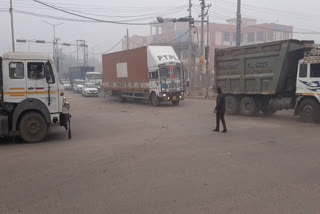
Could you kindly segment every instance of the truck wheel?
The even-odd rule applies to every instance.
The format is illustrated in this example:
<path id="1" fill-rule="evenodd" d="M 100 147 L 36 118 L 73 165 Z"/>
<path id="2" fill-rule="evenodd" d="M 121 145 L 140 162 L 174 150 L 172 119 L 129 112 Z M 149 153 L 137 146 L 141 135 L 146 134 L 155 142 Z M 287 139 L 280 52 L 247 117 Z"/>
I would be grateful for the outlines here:
<path id="1" fill-rule="evenodd" d="M 301 120 L 305 122 L 315 122 L 319 121 L 320 112 L 320 108 L 318 103 L 315 100 L 311 99 L 306 99 L 304 100 L 303 100 L 299 107 L 299 115 Z"/>
<path id="2" fill-rule="evenodd" d="M 26 114 L 25 114 L 20 121 L 18 129 L 19 129 L 19 131 L 20 135 L 25 142 L 30 143 L 35 143 L 43 141 L 46 138 L 48 130 L 48 125 L 44 118 L 40 113 L 35 112 L 31 112 Z"/>
<path id="3" fill-rule="evenodd" d="M 226 99 L 225 103 L 226 105 L 226 113 L 229 115 L 235 115 L 239 114 L 240 110 L 240 102 L 238 98 L 234 96 L 227 96 Z"/>
<path id="4" fill-rule="evenodd" d="M 151 102 L 153 106 L 159 106 L 160 105 L 160 101 L 156 94 L 154 92 L 151 96 Z"/>
<path id="5" fill-rule="evenodd" d="M 179 102 L 179 100 L 176 100 L 172 101 L 172 104 L 175 106 L 179 105 L 180 100 Z"/>
<path id="6" fill-rule="evenodd" d="M 256 116 L 258 111 L 257 109 L 257 105 L 255 101 L 252 97 L 244 97 L 241 101 L 240 105 L 241 113 L 246 116 Z"/>

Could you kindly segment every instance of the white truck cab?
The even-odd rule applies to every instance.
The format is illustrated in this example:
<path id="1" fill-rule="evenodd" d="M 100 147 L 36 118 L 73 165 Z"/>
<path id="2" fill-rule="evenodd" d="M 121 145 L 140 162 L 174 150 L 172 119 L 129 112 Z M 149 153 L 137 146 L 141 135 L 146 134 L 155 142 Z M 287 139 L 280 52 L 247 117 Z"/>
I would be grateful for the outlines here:
<path id="1" fill-rule="evenodd" d="M 35 53 L 7 53 L 2 56 L 0 63 L 1 71 L 0 78 L 1 92 L 2 96 L 0 100 L 1 118 L 0 136 L 7 136 L 18 131 L 23 140 L 27 142 L 38 142 L 44 140 L 47 135 L 49 125 L 58 125 L 67 127 L 70 118 L 69 109 L 71 107 L 64 96 L 64 87 L 60 82 L 53 63 L 53 58 L 47 54 Z"/>
<path id="2" fill-rule="evenodd" d="M 99 90 L 100 90 L 100 88 L 102 84 L 102 74 L 99 72 L 87 72 L 85 78 L 85 82 L 88 83 L 92 83 L 96 85 Z"/>
<path id="3" fill-rule="evenodd" d="M 297 105 L 295 113 L 296 115 L 301 114 L 308 121 L 318 121 L 320 118 L 318 118 L 320 115 L 320 49 L 314 47 L 310 52 L 306 53 L 304 59 L 299 60 L 298 72 L 296 84 L 296 94 L 298 98 L 297 101 Z"/>

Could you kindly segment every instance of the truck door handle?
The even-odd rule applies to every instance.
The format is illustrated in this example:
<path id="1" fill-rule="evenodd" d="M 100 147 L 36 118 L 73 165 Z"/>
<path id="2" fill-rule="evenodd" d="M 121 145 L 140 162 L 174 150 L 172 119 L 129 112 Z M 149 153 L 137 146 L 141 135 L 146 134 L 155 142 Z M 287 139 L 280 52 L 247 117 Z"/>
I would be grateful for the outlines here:
<path id="1" fill-rule="evenodd" d="M 28 90 L 34 90 L 34 88 L 33 87 L 29 87 Z"/>

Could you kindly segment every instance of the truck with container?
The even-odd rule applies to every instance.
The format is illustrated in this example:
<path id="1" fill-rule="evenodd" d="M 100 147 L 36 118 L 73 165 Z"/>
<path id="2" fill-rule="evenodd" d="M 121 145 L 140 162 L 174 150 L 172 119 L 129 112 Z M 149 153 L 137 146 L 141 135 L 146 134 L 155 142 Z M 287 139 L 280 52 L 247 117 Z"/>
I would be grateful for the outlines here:
<path id="1" fill-rule="evenodd" d="M 260 111 L 266 115 L 271 115 L 280 110 L 294 109 L 294 115 L 299 117 L 306 122 L 317 122 L 320 118 L 320 50 L 315 46 L 313 41 L 285 40 L 273 42 L 232 48 L 215 50 L 215 79 L 216 85 L 221 87 L 226 95 L 226 112 L 230 115 L 235 115 L 240 113 L 246 116 L 255 116 Z"/>
<path id="2" fill-rule="evenodd" d="M 128 98 L 132 98 L 136 100 L 150 100 L 153 106 L 157 106 L 162 102 L 170 102 L 174 105 L 178 105 L 181 100 L 184 100 L 183 73 L 181 63 L 175 52 L 171 46 L 149 46 L 102 55 L 103 67 L 103 90 L 106 95 L 115 96 L 119 97 L 121 102 L 125 102 Z"/>
<path id="3" fill-rule="evenodd" d="M 72 88 L 74 88 L 74 81 L 77 80 L 85 80 L 87 71 L 88 72 L 94 72 L 94 67 L 92 66 L 77 66 L 73 67 L 70 67 L 69 70 L 69 78 Z"/>
<path id="4" fill-rule="evenodd" d="M 70 106 L 64 95 L 64 90 L 63 86 L 60 82 L 53 62 L 53 58 L 47 54 L 29 53 L 6 53 L 0 59 L 0 137 L 13 136 L 19 135 L 26 142 L 33 143 L 43 141 L 48 134 L 49 127 L 55 125 L 64 127 L 69 130 L 69 137 L 71 137 L 70 128 L 70 117 L 69 110 Z"/>
<path id="5" fill-rule="evenodd" d="M 85 76 L 85 82 L 87 83 L 91 83 L 95 84 L 99 91 L 100 91 L 102 83 L 102 74 L 99 72 L 87 72 Z"/>

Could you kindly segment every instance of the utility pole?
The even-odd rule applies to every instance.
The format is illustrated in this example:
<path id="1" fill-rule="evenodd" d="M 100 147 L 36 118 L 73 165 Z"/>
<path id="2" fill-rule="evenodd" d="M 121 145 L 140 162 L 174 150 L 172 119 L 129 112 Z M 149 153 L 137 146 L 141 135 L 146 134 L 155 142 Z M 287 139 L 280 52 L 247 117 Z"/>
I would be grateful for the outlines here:
<path id="1" fill-rule="evenodd" d="M 237 29 L 236 38 L 236 45 L 238 48 L 241 44 L 241 0 L 237 0 L 237 27 L 236 31 Z"/>
<path id="2" fill-rule="evenodd" d="M 127 50 L 131 49 L 130 48 L 130 44 L 129 35 L 129 31 L 127 28 L 127 35 L 126 33 L 127 43 Z"/>
<path id="3" fill-rule="evenodd" d="M 77 65 L 79 65 L 79 44 L 78 44 L 80 40 L 76 40 L 77 50 L 77 56 L 76 54 L 77 61 Z"/>
<path id="4" fill-rule="evenodd" d="M 85 40 L 83 40 L 83 54 L 84 60 L 83 58 L 84 67 L 87 63 L 86 62 L 86 49 L 85 44 L 86 46 Z"/>
<path id="5" fill-rule="evenodd" d="M 52 26 L 53 30 L 53 56 L 55 65 L 57 66 L 57 44 L 56 33 L 55 29 L 57 25 L 58 26 L 64 24 L 63 22 L 57 24 L 53 24 L 48 22 L 44 20 L 43 20 L 45 23 L 51 26 Z"/>
<path id="6" fill-rule="evenodd" d="M 209 55 L 210 51 L 209 52 L 210 44 L 210 31 L 209 16 L 207 16 L 207 44 L 205 52 L 206 58 L 206 76 L 207 82 L 206 93 L 205 97 L 208 98 L 209 98 L 209 86 L 210 82 L 209 75 L 209 59 L 210 53 Z"/>
<path id="7" fill-rule="evenodd" d="M 200 0 L 201 2 L 201 36 L 201 40 L 200 45 L 201 43 L 200 56 L 200 74 L 201 76 L 199 77 L 202 77 L 202 74 L 204 74 L 204 40 L 204 20 L 205 18 L 208 14 L 209 8 L 213 5 L 211 4 L 207 5 L 205 4 L 205 0 Z M 201 78 L 201 81 L 202 86 L 207 85 Z M 208 8 L 206 12 L 205 11 L 206 8 Z"/>
<path id="8" fill-rule="evenodd" d="M 192 38 L 192 29 L 193 27 L 189 20 L 189 45 L 188 62 L 188 80 L 187 78 L 188 86 L 188 94 L 186 95 L 190 95 L 191 94 L 190 87 L 190 79 L 191 81 L 190 75 L 192 68 L 192 41 L 193 43 Z M 188 17 L 191 21 L 192 15 L 192 4 L 191 0 L 189 0 L 189 15 Z"/>
<path id="9" fill-rule="evenodd" d="M 94 48 L 92 48 L 92 54 L 93 66 L 95 66 L 95 57 Z"/>
<path id="10" fill-rule="evenodd" d="M 200 0 L 201 2 L 201 32 L 200 49 L 200 56 L 203 61 L 204 51 L 204 26 L 205 10 L 206 6 L 205 4 L 205 0 Z M 203 72 L 203 62 L 201 62 L 201 67 L 200 65 L 201 71 L 201 75 Z"/>
<path id="11" fill-rule="evenodd" d="M 9 9 L 11 17 L 11 28 L 12 44 L 12 51 L 15 52 L 15 46 L 14 31 L 13 16 L 13 3 L 12 1 L 14 0 L 10 0 L 10 9 Z"/>

